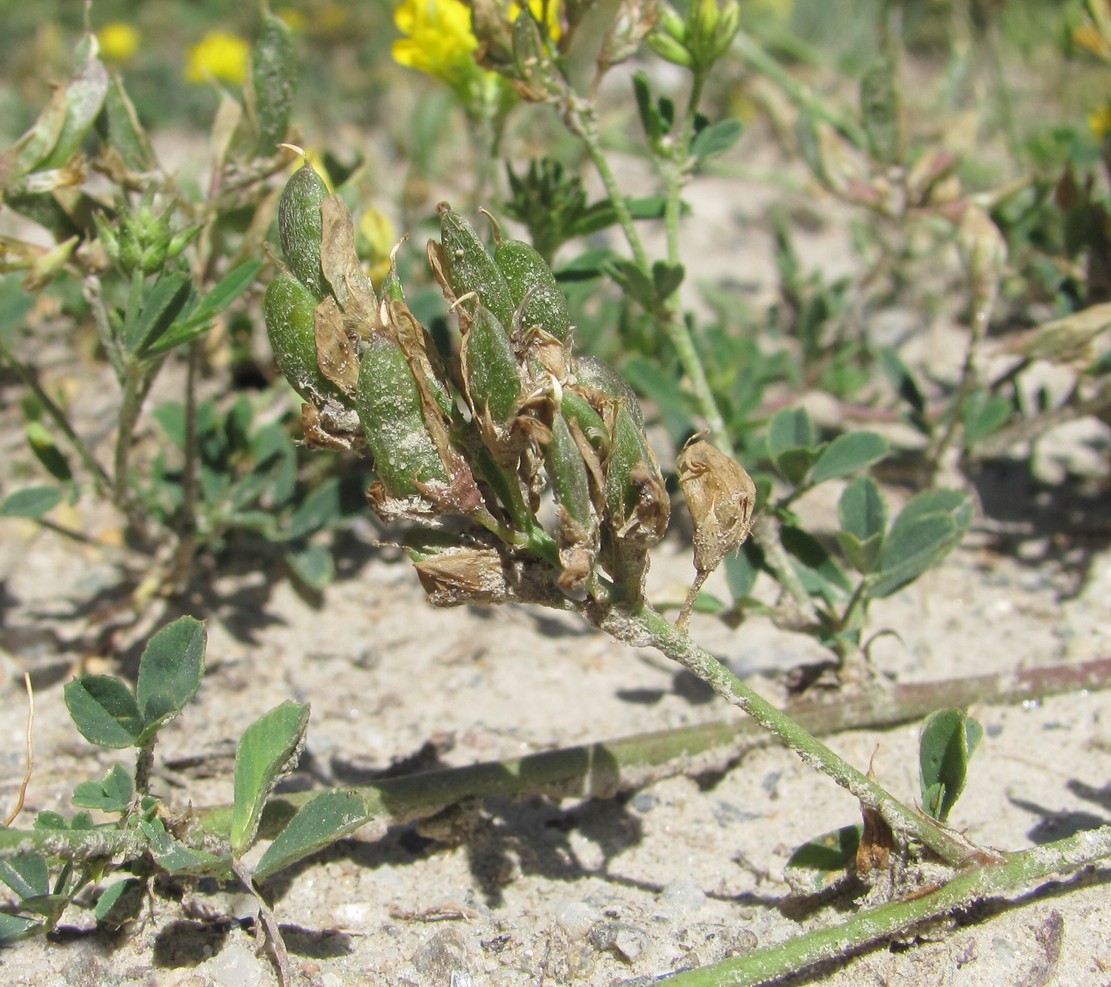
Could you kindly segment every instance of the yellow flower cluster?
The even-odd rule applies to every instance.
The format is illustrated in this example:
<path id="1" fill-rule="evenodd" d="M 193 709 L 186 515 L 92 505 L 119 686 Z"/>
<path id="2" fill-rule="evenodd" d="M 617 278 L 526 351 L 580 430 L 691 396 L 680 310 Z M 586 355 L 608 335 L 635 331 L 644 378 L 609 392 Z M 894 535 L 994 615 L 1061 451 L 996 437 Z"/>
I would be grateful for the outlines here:
<path id="1" fill-rule="evenodd" d="M 470 9 L 460 0 L 406 0 L 395 10 L 395 24 L 404 36 L 393 43 L 393 58 L 400 64 L 427 73 L 454 87 L 462 84 L 475 67 L 473 56 L 478 44 L 471 27 Z"/>
<path id="2" fill-rule="evenodd" d="M 206 33 L 200 42 L 190 48 L 186 70 L 186 79 L 192 83 L 203 83 L 213 79 L 233 84 L 241 84 L 245 81 L 250 57 L 250 46 L 247 41 L 235 35 L 222 31 L 214 30 Z"/>
<path id="3" fill-rule="evenodd" d="M 395 24 L 404 37 L 395 41 L 392 50 L 394 59 L 400 64 L 430 74 L 456 89 L 473 77 L 478 67 L 473 56 L 479 44 L 473 32 L 470 8 L 461 0 L 405 0 L 395 9 Z M 553 41 L 560 38 L 559 0 L 528 0 L 529 8 L 538 20 L 543 20 Z M 515 21 L 524 7 L 513 1 L 507 11 L 509 21 Z"/>
<path id="4" fill-rule="evenodd" d="M 96 32 L 97 39 L 101 53 L 107 61 L 123 63 L 132 59 L 138 51 L 140 42 L 140 34 L 134 26 L 125 22 L 113 22 L 106 25 Z"/>

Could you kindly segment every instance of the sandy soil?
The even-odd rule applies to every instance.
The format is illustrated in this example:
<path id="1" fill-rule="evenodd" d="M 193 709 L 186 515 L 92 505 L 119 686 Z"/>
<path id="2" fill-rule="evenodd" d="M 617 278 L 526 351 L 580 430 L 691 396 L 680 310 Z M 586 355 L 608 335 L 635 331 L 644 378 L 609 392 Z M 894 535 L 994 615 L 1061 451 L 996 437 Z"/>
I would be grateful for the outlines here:
<path id="1" fill-rule="evenodd" d="M 664 973 L 737 954 L 846 917 L 844 900 L 810 911 L 793 904 L 782 871 L 792 849 L 809 838 L 859 819 L 855 800 L 778 748 L 761 748 L 720 777 L 670 777 L 614 800 L 488 802 L 465 822 L 466 839 L 447 843 L 412 825 L 367 830 L 330 848 L 270 885 L 297 972 L 318 987 L 646 984 Z M 407 565 L 372 544 L 378 533 L 368 520 L 341 537 L 339 579 L 314 606 L 265 573 L 230 576 L 195 591 L 177 610 L 208 620 L 210 669 L 196 703 L 163 734 L 155 786 L 175 806 L 230 801 L 234 741 L 251 719 L 290 696 L 313 705 L 307 752 L 294 785 L 353 784 L 421 752 L 424 765 L 458 765 L 739 715 L 659 654 L 618 646 L 563 615 L 522 609 L 432 611 Z M 979 479 L 984 511 L 966 542 L 944 565 L 872 612 L 871 628 L 897 631 L 879 639 L 872 656 L 879 677 L 908 682 L 1111 656 L 1111 556 L 1107 544 L 1107 492 L 1065 498 L 1080 486 L 1037 487 L 1022 463 Z M 40 808 L 67 812 L 74 783 L 101 775 L 119 757 L 90 750 L 67 721 L 61 687 L 97 639 L 98 621 L 89 604 L 118 581 L 120 553 L 100 545 L 76 545 L 26 523 L 5 521 L 0 551 L 4 648 L 0 652 L 0 805 L 11 806 L 24 768 L 22 673 L 30 670 L 36 685 L 35 773 L 22 825 Z M 1018 901 L 996 901 L 791 983 L 946 985 L 1111 985 L 1111 869 L 1042 885 Z M 974 706 L 987 734 L 953 821 L 980 844 L 1014 850 L 1106 823 L 1111 817 L 1111 701 L 1099 693 L 1070 695 L 1020 707 Z M 38 986 L 131 984 L 239 987 L 276 982 L 270 964 L 255 956 L 250 898 L 202 883 L 180 905 L 156 898 L 141 924 L 113 937 L 94 930 L 89 911 L 70 910 L 57 936 L 0 953 L 5 983 Z M 693 636 L 767 694 L 782 699 L 785 672 L 825 657 L 813 641 L 754 618 L 733 631 L 711 617 L 694 617 Z M 917 797 L 917 726 L 839 734 L 830 744 L 909 801 Z M 687 549 L 675 538 L 661 546 L 650 578 L 655 599 L 678 599 L 691 575 Z M 1108 430 L 1095 427 L 1059 437 L 1060 476 L 1071 477 L 1085 456 L 1106 457 Z M 96 540 L 112 542 L 117 521 L 84 502 L 64 518 Z M 113 392 L 86 378 L 73 397 L 96 420 Z M 952 337 L 931 329 L 919 360 L 950 357 Z M 3 453 L 12 462 L 28 459 L 9 413 Z M 766 240 L 746 240 L 757 275 L 767 275 Z M 735 227 L 714 230 L 723 255 L 742 237 Z M 713 217 L 714 187 L 698 186 L 700 210 Z M 130 635 L 114 655 L 127 668 L 138 634 Z M 825 256 L 837 256 L 838 242 L 825 240 Z M 833 501 L 809 506 L 819 518 Z"/>

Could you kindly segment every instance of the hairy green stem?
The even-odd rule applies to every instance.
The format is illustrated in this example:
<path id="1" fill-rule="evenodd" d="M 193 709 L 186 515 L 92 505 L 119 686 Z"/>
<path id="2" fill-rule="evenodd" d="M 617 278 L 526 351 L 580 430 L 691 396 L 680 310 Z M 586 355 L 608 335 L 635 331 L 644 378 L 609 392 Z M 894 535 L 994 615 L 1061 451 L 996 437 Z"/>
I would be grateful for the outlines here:
<path id="1" fill-rule="evenodd" d="M 652 264 L 638 232 L 617 178 L 604 152 L 596 126 L 593 107 L 581 98 L 571 96 L 564 117 L 570 131 L 580 138 L 606 189 L 637 266 L 652 281 Z M 674 346 L 702 414 L 720 450 L 727 455 L 734 455 L 731 438 L 706 376 L 704 366 L 682 314 L 672 302 L 666 302 L 662 310 L 650 313 Z M 701 85 L 697 77 L 691 96 L 691 109 L 681 126 L 684 142 L 676 148 L 676 161 L 664 168 L 667 185 L 665 212 L 668 240 L 668 255 L 671 263 L 678 263 L 678 230 L 680 207 L 680 193 L 689 171 L 687 159 L 695 106 L 701 94 Z"/>
<path id="2" fill-rule="evenodd" d="M 650 277 L 651 265 L 647 252 L 636 228 L 624 194 L 602 147 L 596 124 L 594 106 L 572 94 L 567 100 L 568 104 L 564 116 L 568 129 L 580 138 L 606 189 L 616 216 L 632 252 L 637 266 Z"/>
<path id="3" fill-rule="evenodd" d="M 785 942 L 738 956 L 708 967 L 679 973 L 662 981 L 672 987 L 750 987 L 778 979 L 822 961 L 840 958 L 896 933 L 901 933 L 923 922 L 949 914 L 991 896 L 1017 893 L 1036 881 L 1057 874 L 1071 872 L 1107 859 L 1111 854 L 1111 827 L 1105 826 L 1018 853 L 1008 854 L 1002 863 L 981 867 L 956 877 L 937 890 L 923 896 L 901 900 L 858 913 L 849 921 L 796 936 Z"/>
<path id="4" fill-rule="evenodd" d="M 379 817 L 397 825 L 421 819 L 459 801 L 490 797 L 514 798 L 544 794 L 556 797 L 605 797 L 636 789 L 674 774 L 725 771 L 748 750 L 771 743 L 774 737 L 751 719 L 730 719 L 541 752 L 526 757 L 383 779 L 354 789 L 367 803 L 366 822 Z M 827 701 L 806 700 L 789 708 L 790 717 L 812 734 L 826 734 L 853 729 L 882 728 L 915 721 L 940 708 L 1028 701 L 1058 694 L 1111 688 L 1111 657 L 1092 661 L 876 689 Z M 0 830 L 0 860 L 33 852 L 74 861 L 139 853 L 145 845 L 140 834 L 103 828 L 91 831 Z M 314 790 L 274 796 L 265 809 L 259 835 L 271 839 L 298 808 L 322 792 Z M 192 837 L 227 839 L 231 806 L 196 807 L 189 812 Z"/>
<path id="5" fill-rule="evenodd" d="M 920 841 L 949 865 L 960 866 L 982 854 L 977 848 L 962 837 L 901 802 L 810 734 L 789 715 L 781 711 L 750 688 L 713 656 L 694 643 L 690 637 L 645 603 L 638 610 L 622 613 L 615 610 L 601 618 L 600 626 L 614 637 L 634 645 L 654 647 L 684 666 L 728 701 L 748 714 L 799 756 L 803 762 L 828 775 L 866 806 L 878 812 L 893 830 Z"/>

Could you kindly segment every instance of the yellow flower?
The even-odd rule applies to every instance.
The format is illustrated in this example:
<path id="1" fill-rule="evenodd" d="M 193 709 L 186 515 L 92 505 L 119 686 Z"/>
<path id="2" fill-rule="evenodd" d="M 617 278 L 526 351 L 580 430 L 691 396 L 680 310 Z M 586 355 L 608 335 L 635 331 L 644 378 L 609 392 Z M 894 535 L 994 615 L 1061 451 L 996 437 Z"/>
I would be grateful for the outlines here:
<path id="1" fill-rule="evenodd" d="M 399 64 L 419 70 L 438 78 L 453 87 L 461 86 L 477 67 L 472 54 L 479 45 L 472 31 L 470 9 L 460 0 L 405 0 L 395 11 L 395 24 L 405 37 L 394 42 L 392 49 L 393 57 Z"/>
<path id="2" fill-rule="evenodd" d="M 98 31 L 96 35 L 101 52 L 106 60 L 117 62 L 126 62 L 133 58 L 139 48 L 140 38 L 138 30 L 132 25 L 125 22 L 113 22 L 106 25 Z"/>
<path id="3" fill-rule="evenodd" d="M 1093 134 L 1101 141 L 1111 135 L 1111 106 L 1105 106 L 1092 113 L 1088 117 L 1088 125 Z"/>
<path id="4" fill-rule="evenodd" d="M 479 45 L 472 29 L 471 9 L 461 0 L 404 0 L 395 11 L 395 24 L 405 37 L 394 42 L 392 52 L 396 62 L 439 78 L 457 90 L 462 90 L 467 83 L 485 75 L 473 57 Z M 558 42 L 561 32 L 559 0 L 528 0 L 529 8 L 537 19 L 545 22 L 550 40 Z M 524 8 L 517 0 L 512 0 L 506 9 L 506 20 L 511 23 L 516 20 Z"/>
<path id="5" fill-rule="evenodd" d="M 364 212 L 358 222 L 358 245 L 360 254 L 366 256 L 369 263 L 369 274 L 375 286 L 380 288 L 390 269 L 390 254 L 397 240 L 395 228 L 389 218 L 373 207 Z"/>
<path id="6" fill-rule="evenodd" d="M 189 82 L 200 83 L 215 79 L 234 84 L 242 84 L 246 77 L 250 51 L 249 43 L 236 35 L 214 30 L 206 33 L 202 40 L 190 49 L 186 71 L 186 77 Z"/>

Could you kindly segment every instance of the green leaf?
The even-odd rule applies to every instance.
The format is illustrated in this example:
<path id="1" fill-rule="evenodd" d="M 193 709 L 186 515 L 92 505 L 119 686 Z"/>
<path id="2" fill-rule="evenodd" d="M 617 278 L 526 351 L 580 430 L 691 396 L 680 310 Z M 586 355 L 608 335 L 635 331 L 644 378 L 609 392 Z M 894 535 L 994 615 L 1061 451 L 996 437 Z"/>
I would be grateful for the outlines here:
<path id="1" fill-rule="evenodd" d="M 724 566 L 727 583 L 734 602 L 741 602 L 749 597 L 755 585 L 759 572 L 758 566 L 754 565 L 749 551 L 741 551 L 728 554 L 724 562 Z"/>
<path id="2" fill-rule="evenodd" d="M 807 885 L 812 893 L 821 893 L 838 881 L 854 863 L 863 831 L 862 824 L 846 826 L 813 839 L 797 848 L 787 862 L 785 869 L 796 872 L 792 877 L 792 886 Z"/>
<path id="3" fill-rule="evenodd" d="M 0 879 L 19 899 L 28 899 L 48 894 L 50 890 L 48 865 L 45 857 L 33 855 L 17 856 L 5 861 L 0 861 Z"/>
<path id="4" fill-rule="evenodd" d="M 958 491 L 924 491 L 913 498 L 896 518 L 880 552 L 877 571 L 870 577 L 869 594 L 876 598 L 891 595 L 940 561 L 957 546 L 971 523 L 973 508 L 970 498 Z"/>
<path id="5" fill-rule="evenodd" d="M 180 271 L 162 272 L 153 285 L 144 287 L 138 312 L 129 309 L 126 342 L 131 353 L 138 357 L 151 356 L 151 348 L 171 326 L 186 304 L 192 290 L 191 279 L 187 273 Z"/>
<path id="6" fill-rule="evenodd" d="M 661 302 L 665 302 L 681 285 L 685 276 L 685 269 L 682 264 L 672 264 L 662 261 L 656 261 L 652 268 L 652 277 L 657 299 Z"/>
<path id="7" fill-rule="evenodd" d="M 46 831 L 64 831 L 70 829 L 70 823 L 65 817 L 58 813 L 51 810 L 40 810 L 36 816 L 34 822 L 34 829 Z"/>
<path id="8" fill-rule="evenodd" d="M 29 421 L 25 427 L 26 438 L 33 452 L 39 461 L 55 479 L 62 483 L 69 483 L 73 477 L 68 461 L 55 442 L 48 428 L 41 421 Z"/>
<path id="9" fill-rule="evenodd" d="M 251 260 L 237 266 L 221 279 L 188 315 L 186 319 L 176 322 L 160 337 L 145 349 L 145 356 L 156 356 L 196 339 L 208 332 L 215 317 L 233 303 L 254 281 L 263 265 L 261 261 Z"/>
<path id="10" fill-rule="evenodd" d="M 887 521 L 887 504 L 873 478 L 865 476 L 859 478 L 848 485 L 843 492 L 839 502 L 839 517 L 842 530 L 836 533 L 837 540 L 848 561 L 856 571 L 866 574 L 874 569 L 884 537 Z"/>
<path id="11" fill-rule="evenodd" d="M 231 858 L 196 850 L 175 839 L 168 833 L 160 820 L 142 820 L 139 827 L 147 837 L 151 851 L 158 865 L 169 874 L 184 876 L 224 876 L 230 873 Z"/>
<path id="12" fill-rule="evenodd" d="M 791 557 L 800 579 L 807 592 L 831 602 L 851 592 L 852 586 L 845 572 L 825 547 L 816 538 L 799 528 L 787 525 L 781 529 L 781 542 Z"/>
<path id="13" fill-rule="evenodd" d="M 283 530 L 283 538 L 290 540 L 302 539 L 321 530 L 332 527 L 344 517 L 341 483 L 336 478 L 316 486 L 292 514 Z"/>
<path id="14" fill-rule="evenodd" d="M 937 711 L 928 717 L 923 727 L 920 739 L 920 781 L 924 810 L 934 818 L 944 823 L 965 788 L 968 763 L 983 734 L 982 726 L 962 710 L 949 708 Z"/>
<path id="15" fill-rule="evenodd" d="M 140 659 L 138 678 L 136 688 L 136 699 L 143 718 L 143 731 L 139 741 L 148 742 L 161 726 L 178 714 L 195 695 L 203 679 L 206 636 L 204 625 L 193 617 L 184 616 L 158 631 L 149 641 Z"/>
<path id="16" fill-rule="evenodd" d="M 619 222 L 618 213 L 611 199 L 607 198 L 594 203 L 577 217 L 568 232 L 568 238 L 588 236 L 615 225 Z M 664 217 L 667 199 L 663 196 L 648 196 L 635 198 L 625 198 L 625 205 L 633 221 L 650 220 L 658 220 Z M 680 203 L 680 216 L 690 215 L 690 206 L 686 203 Z"/>
<path id="17" fill-rule="evenodd" d="M 316 591 L 322 590 L 331 583 L 335 575 L 334 559 L 330 550 L 322 545 L 308 544 L 299 549 L 285 552 L 286 562 L 295 576 L 309 588 Z"/>
<path id="18" fill-rule="evenodd" d="M 739 120 L 728 119 L 706 126 L 696 134 L 691 144 L 691 155 L 701 163 L 725 153 L 735 145 L 742 135 L 744 129 Z"/>
<path id="19" fill-rule="evenodd" d="M 133 783 L 130 775 L 122 765 L 117 764 L 112 767 L 101 782 L 93 781 L 80 783 L 75 787 L 72 799 L 74 805 L 81 808 L 98 810 L 108 813 L 122 813 L 129 808 L 134 791 Z"/>
<path id="20" fill-rule="evenodd" d="M 117 749 L 136 746 L 143 727 L 143 718 L 134 696 L 122 681 L 114 677 L 96 675 L 78 678 L 67 684 L 64 690 L 64 698 L 72 719 L 80 733 L 90 742 L 98 746 Z"/>
<path id="21" fill-rule="evenodd" d="M 249 105 L 253 108 L 258 130 L 257 155 L 263 157 L 268 157 L 277 153 L 277 144 L 285 138 L 298 72 L 298 64 L 291 29 L 264 6 L 261 30 L 252 50 L 252 70 L 248 92 Z"/>
<path id="22" fill-rule="evenodd" d="M 1002 428 L 1010 419 L 1014 410 L 1012 402 L 1007 398 L 980 390 L 972 393 L 962 409 L 962 420 L 964 431 L 963 439 L 965 446 L 971 446 Z"/>
<path id="23" fill-rule="evenodd" d="M 886 165 L 897 164 L 901 155 L 900 104 L 896 87 L 894 66 L 889 58 L 881 58 L 864 72 L 860 85 L 860 100 L 862 120 L 872 156 L 879 162 Z"/>
<path id="24" fill-rule="evenodd" d="M 878 461 L 888 454 L 889 444 L 886 439 L 875 433 L 862 431 L 843 434 L 836 437 L 819 455 L 811 471 L 809 480 L 814 485 L 833 478 L 846 476 L 865 468 Z"/>
<path id="25" fill-rule="evenodd" d="M 621 366 L 621 375 L 640 393 L 651 399 L 658 407 L 665 428 L 678 445 L 697 430 L 690 408 L 690 399 L 675 375 L 664 370 L 657 361 L 640 356 L 633 356 Z"/>
<path id="26" fill-rule="evenodd" d="M 800 484 L 818 456 L 819 450 L 817 430 L 806 408 L 783 409 L 773 417 L 769 426 L 767 437 L 768 452 L 775 465 L 792 484 Z"/>
<path id="27" fill-rule="evenodd" d="M 654 284 L 639 266 L 635 262 L 622 258 L 612 261 L 607 267 L 607 272 L 626 294 L 648 311 L 655 311 L 657 299 Z"/>
<path id="28" fill-rule="evenodd" d="M 255 879 L 261 881 L 296 862 L 358 829 L 367 821 L 367 809 L 364 799 L 353 791 L 330 791 L 319 795 L 299 810 L 266 850 L 255 869 Z"/>
<path id="29" fill-rule="evenodd" d="M 878 355 L 885 374 L 900 398 L 910 406 L 911 420 L 924 434 L 928 434 L 929 428 L 924 416 L 926 404 L 924 396 L 918 383 L 912 372 L 894 350 L 888 347 L 878 349 Z"/>
<path id="30" fill-rule="evenodd" d="M 843 492 L 839 502 L 839 519 L 843 530 L 862 540 L 884 533 L 887 523 L 887 504 L 874 479 L 869 476 L 859 478 L 848 485 Z"/>
<path id="31" fill-rule="evenodd" d="M 287 701 L 269 711 L 247 728 L 237 749 L 234 784 L 234 799 L 230 836 L 233 855 L 238 858 L 247 850 L 255 838 L 262 810 L 281 772 L 300 749 L 309 717 L 309 706 Z"/>
<path id="32" fill-rule="evenodd" d="M 12 492 L 0 502 L 0 517 L 15 517 L 40 518 L 54 508 L 64 499 L 65 493 L 63 489 L 53 486 L 37 486 Z"/>
<path id="33" fill-rule="evenodd" d="M 95 909 L 95 916 L 98 924 L 111 928 L 117 928 L 134 919 L 140 914 L 146 896 L 147 880 L 136 878 L 126 878 L 107 887 L 98 899 Z"/>
<path id="34" fill-rule="evenodd" d="M 0 946 L 7 945 L 21 940 L 45 930 L 45 924 L 36 919 L 0 912 Z"/>

